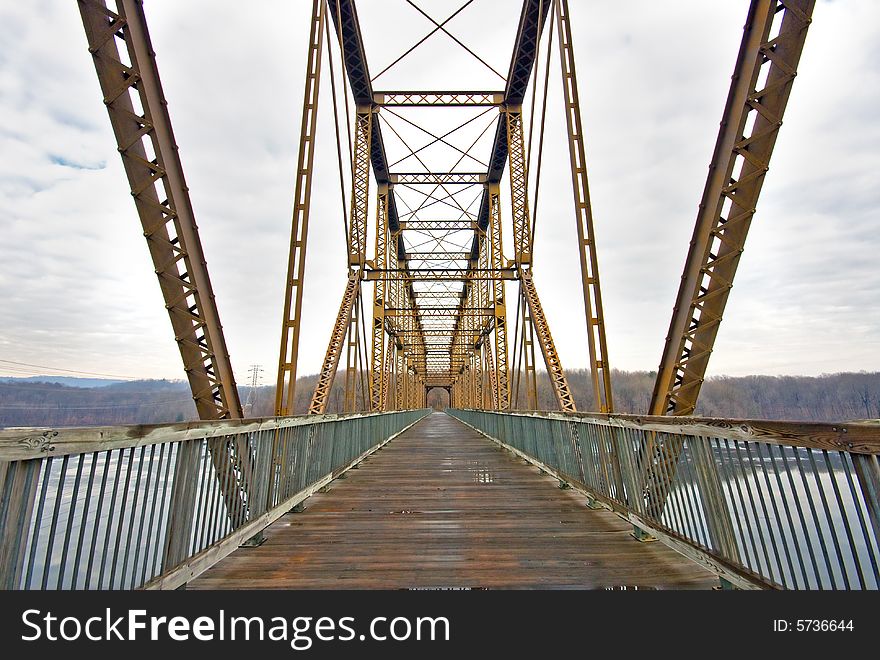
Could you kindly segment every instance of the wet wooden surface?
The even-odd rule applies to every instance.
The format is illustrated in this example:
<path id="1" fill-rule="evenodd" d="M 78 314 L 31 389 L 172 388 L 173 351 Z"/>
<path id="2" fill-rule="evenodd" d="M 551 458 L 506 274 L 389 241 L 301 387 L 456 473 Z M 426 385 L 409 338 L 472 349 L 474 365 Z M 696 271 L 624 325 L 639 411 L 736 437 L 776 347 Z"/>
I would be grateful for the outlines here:
<path id="1" fill-rule="evenodd" d="M 630 536 L 631 526 L 610 512 L 587 509 L 584 496 L 558 487 L 558 482 L 447 415 L 435 412 L 330 485 L 328 492 L 315 494 L 305 502 L 305 511 L 285 515 L 264 531 L 268 539 L 260 548 L 241 548 L 188 584 L 187 588 L 216 589 L 259 589 L 467 587 L 474 588 L 613 588 L 706 589 L 719 583 L 712 574 L 658 542 L 642 544 Z"/>

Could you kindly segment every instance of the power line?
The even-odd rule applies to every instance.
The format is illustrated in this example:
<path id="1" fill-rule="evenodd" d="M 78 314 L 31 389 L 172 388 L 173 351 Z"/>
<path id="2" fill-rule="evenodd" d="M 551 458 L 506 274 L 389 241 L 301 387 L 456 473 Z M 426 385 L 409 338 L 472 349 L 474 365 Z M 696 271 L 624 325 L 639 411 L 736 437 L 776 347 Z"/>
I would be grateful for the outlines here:
<path id="1" fill-rule="evenodd" d="M 0 405 L 0 410 L 49 410 L 56 411 L 79 410 L 94 410 L 107 409 L 130 408 L 148 406 L 163 405 L 173 403 L 180 403 L 192 400 L 185 397 L 185 399 L 178 399 L 149 402 L 142 402 L 127 404 L 116 404 L 97 406 L 54 406 L 52 405 L 40 406 L 28 404 L 4 405 Z"/>
<path id="2" fill-rule="evenodd" d="M 16 361 L 0 359 L 0 363 L 22 366 L 53 371 L 57 371 L 79 375 L 97 376 L 122 379 L 131 380 L 139 380 L 140 378 L 132 376 L 122 376 L 118 375 L 61 368 Z"/>

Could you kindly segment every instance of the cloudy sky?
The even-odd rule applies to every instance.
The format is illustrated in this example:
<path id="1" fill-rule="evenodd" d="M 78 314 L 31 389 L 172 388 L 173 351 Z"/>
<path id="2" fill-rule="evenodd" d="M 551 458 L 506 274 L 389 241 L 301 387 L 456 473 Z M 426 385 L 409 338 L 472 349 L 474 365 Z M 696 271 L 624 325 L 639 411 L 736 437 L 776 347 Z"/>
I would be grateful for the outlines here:
<path id="1" fill-rule="evenodd" d="M 182 377 L 179 358 L 103 104 L 74 0 L 0 1 L 0 298 L 0 360 L 131 377 Z M 710 366 L 710 374 L 804 374 L 880 368 L 879 268 L 880 126 L 880 3 L 863 0 L 819 1 L 785 120 Z M 653 369 L 657 366 L 746 16 L 748 1 L 657 0 L 571 0 L 611 365 L 625 369 Z M 147 18 L 234 366 L 241 382 L 252 362 L 264 365 L 264 383 L 274 380 L 290 222 L 310 1 L 145 0 Z M 565 366 L 587 365 L 565 139 L 559 100 L 550 101 L 535 255 L 536 280 Z M 325 84 L 311 224 L 300 373 L 314 373 L 320 365 L 344 281 L 345 263 L 329 86 Z M 501 88 L 503 82 L 439 33 L 377 81 L 374 88 Z M 433 26 L 403 0 L 361 0 L 358 4 L 371 71 L 375 75 Z M 493 67 L 506 74 L 519 9 L 505 17 L 492 12 L 515 3 L 477 0 L 446 26 Z M 418 5 L 440 21 L 459 5 L 438 0 L 424 0 Z M 550 89 L 561 97 L 556 61 Z M 25 375 L 5 361 L 0 374 Z"/>

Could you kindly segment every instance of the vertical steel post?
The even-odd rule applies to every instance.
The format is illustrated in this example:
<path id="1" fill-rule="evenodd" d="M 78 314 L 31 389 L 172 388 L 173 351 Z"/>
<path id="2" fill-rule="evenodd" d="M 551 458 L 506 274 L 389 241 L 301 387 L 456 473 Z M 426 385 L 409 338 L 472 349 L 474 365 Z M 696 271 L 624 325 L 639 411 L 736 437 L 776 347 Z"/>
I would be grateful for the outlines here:
<path id="1" fill-rule="evenodd" d="M 313 0 L 300 136 L 296 175 L 290 245 L 286 281 L 278 373 L 276 381 L 275 412 L 277 416 L 292 415 L 294 411 L 299 339 L 302 320 L 302 303 L 311 194 L 322 57 L 325 14 L 325 0 Z"/>
<path id="2" fill-rule="evenodd" d="M 566 117 L 579 251 L 585 314 L 587 325 L 589 358 L 596 410 L 600 412 L 613 412 L 613 402 L 607 346 L 591 205 L 590 201 L 583 131 L 580 109 L 573 43 L 567 0 L 555 0 Z"/>
<path id="3" fill-rule="evenodd" d="M 385 403 L 382 396 L 386 386 L 386 364 L 383 360 L 385 349 L 385 323 L 386 291 L 395 285 L 396 281 L 384 273 L 374 284 L 374 295 L 372 327 L 372 344 L 370 374 L 370 403 L 372 412 L 380 412 L 384 410 Z M 377 196 L 375 253 L 374 267 L 380 271 L 386 271 L 390 260 L 388 256 L 388 220 L 389 188 L 387 184 L 380 184 Z"/>
<path id="4" fill-rule="evenodd" d="M 506 314 L 505 291 L 505 285 L 503 279 L 495 278 L 493 282 L 493 297 L 495 321 L 495 345 L 494 384 L 496 388 L 495 397 L 496 410 L 508 410 L 510 406 L 510 397 Z M 489 233 L 491 270 L 496 271 L 504 267 L 503 257 L 500 201 L 500 188 L 498 184 L 488 184 L 489 204 Z"/>

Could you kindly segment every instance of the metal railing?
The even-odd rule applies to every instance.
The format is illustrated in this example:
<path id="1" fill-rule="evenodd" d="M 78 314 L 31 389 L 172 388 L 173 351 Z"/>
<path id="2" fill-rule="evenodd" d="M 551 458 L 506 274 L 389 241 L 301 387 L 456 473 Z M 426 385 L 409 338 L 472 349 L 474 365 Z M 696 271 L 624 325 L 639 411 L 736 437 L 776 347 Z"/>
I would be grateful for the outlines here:
<path id="1" fill-rule="evenodd" d="M 175 588 L 205 570 L 324 485 L 427 414 L 427 409 L 376 414 L 328 415 L 145 426 L 0 430 L 0 587 L 8 589 L 98 589 Z"/>
<path id="2" fill-rule="evenodd" d="M 634 523 L 636 538 L 656 538 L 712 570 L 734 586 L 746 588 L 831 589 L 877 589 L 880 584 L 877 561 L 880 556 L 880 467 L 880 425 L 868 423 L 824 424 L 596 414 L 506 413 L 449 409 L 448 413 L 582 491 L 593 500 Z M 670 465 L 669 455 L 678 457 Z"/>

